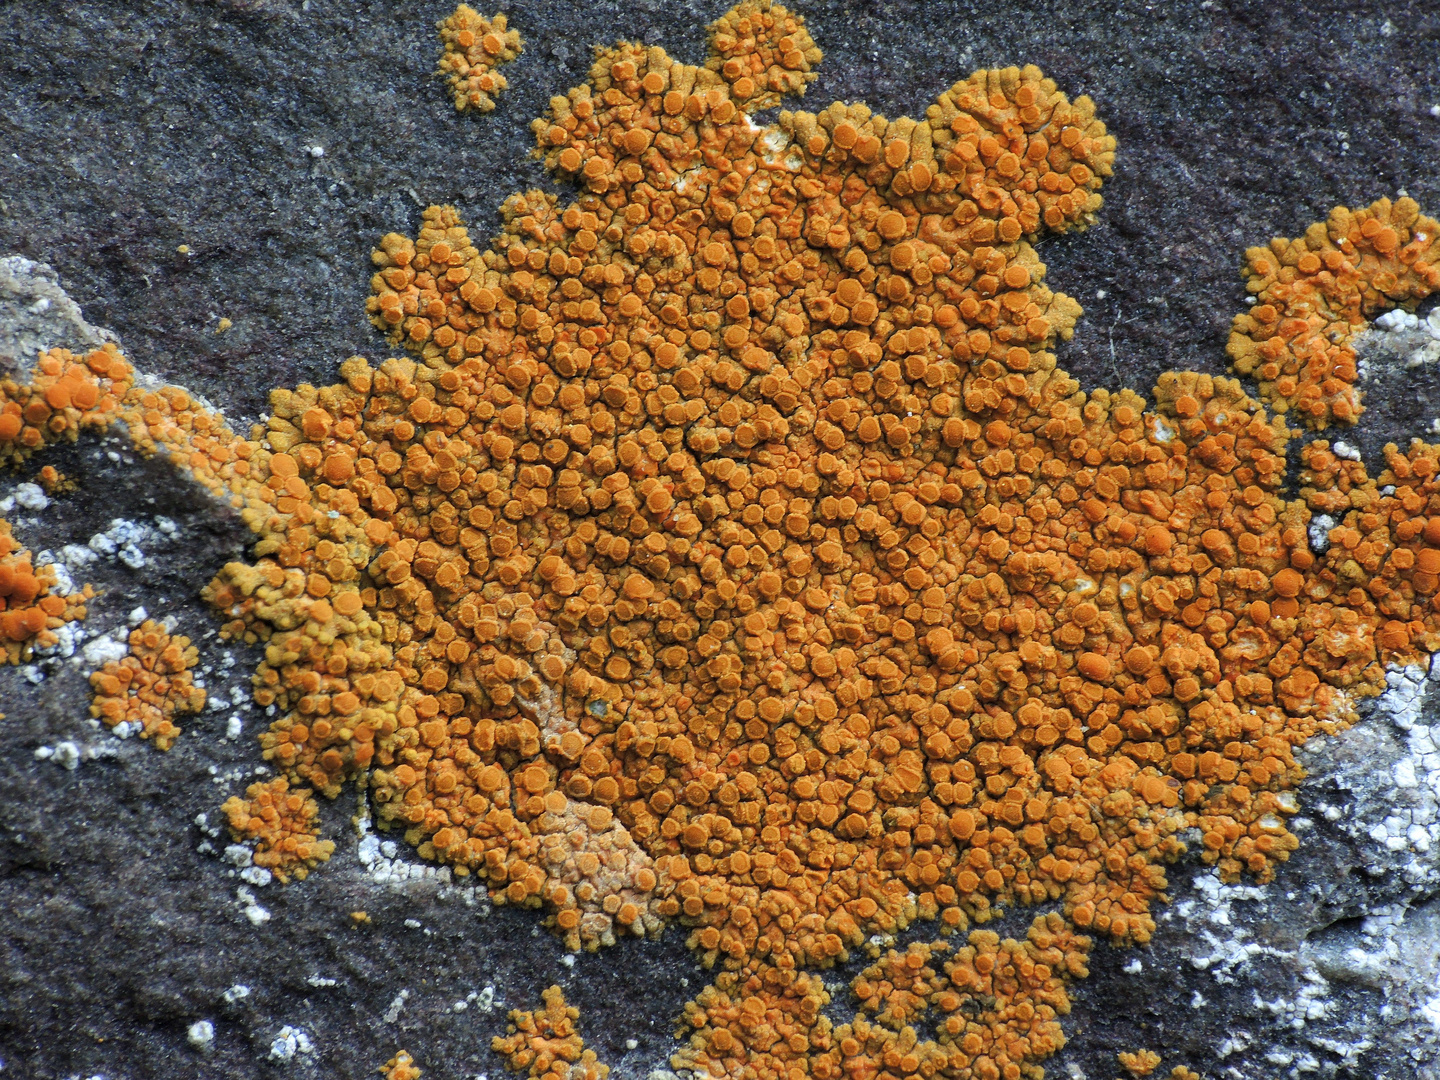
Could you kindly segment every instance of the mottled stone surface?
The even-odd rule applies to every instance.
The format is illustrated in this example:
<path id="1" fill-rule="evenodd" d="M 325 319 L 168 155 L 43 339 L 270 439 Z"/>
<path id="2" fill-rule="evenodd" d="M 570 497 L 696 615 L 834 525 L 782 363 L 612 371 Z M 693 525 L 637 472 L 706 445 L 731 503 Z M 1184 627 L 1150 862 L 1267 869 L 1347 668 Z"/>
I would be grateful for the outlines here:
<path id="1" fill-rule="evenodd" d="M 560 981 L 598 1052 L 627 1080 L 664 1064 L 679 1007 L 704 981 L 679 933 L 565 961 L 531 914 L 502 911 L 432 877 L 394 882 L 415 860 L 390 864 L 357 836 L 351 795 L 322 808 L 338 853 L 302 886 L 249 890 L 210 834 L 220 802 L 252 780 L 263 717 L 245 703 L 253 657 L 221 646 L 197 592 L 218 566 L 244 552 L 245 531 L 166 465 L 138 460 L 117 434 L 43 456 L 80 484 L 41 510 L 11 510 L 17 535 L 37 552 L 81 545 L 72 573 L 103 591 L 77 639 L 29 670 L 0 670 L 0 1077 L 365 1077 L 402 1045 L 440 1080 L 503 1072 L 487 1045 L 511 1006 L 537 1004 L 541 988 Z M 242 422 L 259 414 L 270 386 L 329 379 L 341 358 L 388 352 L 363 318 L 373 239 L 390 230 L 413 232 L 424 204 L 454 201 L 483 236 L 507 192 L 550 182 L 528 154 L 528 121 L 588 68 L 590 44 L 633 36 L 696 62 L 717 3 L 516 2 L 505 9 L 527 40 L 495 113 L 458 118 L 433 70 L 444 2 L 172 1 L 149 4 L 7 4 L 0 31 L 0 251 L 50 263 L 92 324 L 112 329 L 141 369 L 194 388 Z M 1167 368 L 1221 372 L 1228 319 L 1244 300 L 1236 270 L 1243 247 L 1300 231 L 1338 202 L 1357 206 L 1404 188 L 1435 214 L 1440 194 L 1440 13 L 1427 4 L 1037 4 L 976 9 L 945 3 L 797 3 L 827 57 L 806 104 L 862 99 L 887 115 L 919 112 L 935 94 L 979 65 L 1037 62 L 1070 94 L 1090 93 L 1120 144 L 1097 227 L 1041 246 L 1051 283 L 1088 309 L 1060 361 L 1088 385 L 1148 387 Z M 1375 827 L 1429 813 L 1425 724 L 1440 720 L 1440 692 L 1399 686 L 1356 729 L 1312 745 L 1300 851 L 1269 886 L 1221 887 L 1191 864 L 1176 868 L 1159 934 L 1145 950 L 1097 949 L 1049 1075 L 1111 1080 L 1116 1051 L 1148 1046 L 1208 1077 L 1348 1076 L 1405 1079 L 1440 1076 L 1440 911 L 1437 852 Z M 86 647 L 125 629 L 139 605 L 199 643 L 207 688 L 216 701 L 167 755 L 93 728 L 85 710 Z M 1370 346 L 1369 413 L 1350 439 L 1374 469 L 1383 442 L 1421 433 L 1440 410 L 1435 364 L 1407 365 L 1415 347 L 1387 333 Z M 85 332 L 32 269 L 8 262 L 0 270 L 0 339 L 21 353 L 45 332 L 78 344 Z M 288 1024 L 313 1046 L 282 1063 L 271 1048 Z M 208 1053 L 191 1045 L 186 1033 L 203 1018 L 215 1029 Z M 2 499 L 34 470 L 0 477 Z"/>

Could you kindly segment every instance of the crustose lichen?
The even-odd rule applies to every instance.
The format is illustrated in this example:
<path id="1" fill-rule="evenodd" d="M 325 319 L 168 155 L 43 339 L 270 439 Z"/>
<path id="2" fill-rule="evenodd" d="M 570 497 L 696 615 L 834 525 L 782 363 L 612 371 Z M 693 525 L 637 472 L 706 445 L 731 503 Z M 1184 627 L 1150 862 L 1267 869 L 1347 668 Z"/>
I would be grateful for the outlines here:
<path id="1" fill-rule="evenodd" d="M 1083 975 L 1091 934 L 1145 942 L 1183 829 L 1198 828 L 1205 861 L 1266 879 L 1294 847 L 1295 745 L 1351 718 L 1351 702 L 1382 687 L 1384 664 L 1414 660 L 1440 642 L 1440 487 L 1434 446 L 1391 447 L 1380 478 L 1310 443 L 1298 499 L 1283 493 L 1289 428 L 1233 380 L 1171 372 L 1152 395 L 1082 389 L 1054 360 L 1080 309 L 1048 286 L 1032 240 L 1093 221 L 1114 149 L 1088 98 L 1071 101 L 1033 67 L 982 71 L 946 90 L 917 122 L 838 104 L 757 128 L 747 114 L 805 86 L 820 55 L 799 19 L 773 3 L 745 2 L 714 25 L 710 63 L 695 68 L 633 43 L 601 51 L 586 83 L 555 100 L 534 131 L 548 165 L 581 189 L 572 203 L 535 191 L 506 201 L 502 233 L 482 251 L 451 208 L 430 208 L 417 238 L 387 235 L 376 251 L 370 315 L 410 357 L 344 363 L 338 385 L 275 392 L 269 424 L 238 440 L 178 391 L 153 392 L 127 416 L 140 444 L 163 449 L 237 504 L 259 538 L 253 563 L 227 565 L 207 591 L 232 634 L 264 645 L 255 697 L 280 711 L 261 746 L 290 784 L 333 796 L 352 778 L 369 785 L 380 822 L 459 874 L 478 874 L 499 901 L 540 907 L 573 949 L 680 922 L 717 978 L 686 1010 L 693 1036 L 677 1063 L 717 1075 L 1022 1077 L 1061 1044 L 1066 980 Z M 1413 302 L 1435 285 L 1434 224 L 1406 199 L 1332 217 L 1328 231 L 1249 257 L 1259 304 L 1237 323 L 1231 354 L 1267 398 L 1321 424 L 1358 415 L 1345 337 L 1383 305 Z M 854 984 L 861 1014 L 835 1027 L 815 970 L 920 917 L 969 936 L 880 955 Z M 971 925 L 1014 903 L 1054 903 L 1019 942 Z M 1306 542 L 1312 509 L 1337 518 L 1324 553 Z"/>

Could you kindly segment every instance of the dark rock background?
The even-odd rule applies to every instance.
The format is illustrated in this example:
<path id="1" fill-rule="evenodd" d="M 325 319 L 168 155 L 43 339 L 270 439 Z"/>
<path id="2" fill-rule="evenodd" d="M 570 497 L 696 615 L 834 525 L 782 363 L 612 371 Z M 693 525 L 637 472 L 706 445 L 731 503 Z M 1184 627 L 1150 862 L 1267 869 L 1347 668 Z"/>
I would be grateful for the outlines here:
<path id="1" fill-rule="evenodd" d="M 507 192 L 550 183 L 529 154 L 528 123 L 554 94 L 583 79 L 593 43 L 636 37 L 694 63 L 724 2 L 515 2 L 505 8 L 527 43 L 494 114 L 458 118 L 432 69 L 445 2 L 330 3 L 319 0 L 162 0 L 152 3 L 0 3 L 0 249 L 50 263 L 91 323 L 113 329 L 138 367 L 202 392 L 239 422 L 256 417 L 271 386 L 327 380 L 346 355 L 387 353 L 363 316 L 373 241 L 388 230 L 413 231 L 424 204 L 454 201 L 483 237 Z M 551 981 L 564 985 L 592 1044 L 625 1080 L 664 1064 L 679 1006 L 704 984 L 676 929 L 659 943 L 629 943 L 568 965 L 533 916 L 475 905 L 433 881 L 377 885 L 357 860 L 350 796 L 324 808 L 338 853 L 304 885 L 253 890 L 273 918 L 252 926 L 229 866 L 198 850 L 209 838 L 194 822 L 250 782 L 261 716 L 240 704 L 188 720 L 186 737 L 168 754 L 94 730 L 86 720 L 84 664 L 58 659 L 0 677 L 0 1077 L 363 1077 L 403 1045 L 436 1080 L 503 1073 L 488 1045 L 510 1006 L 534 1006 Z M 1051 283 L 1088 309 L 1060 361 L 1089 385 L 1148 387 L 1167 368 L 1222 372 L 1228 320 L 1244 301 L 1236 270 L 1244 247 L 1299 232 L 1338 203 L 1360 205 L 1403 188 L 1436 214 L 1440 187 L 1440 10 L 1427 3 L 1033 3 L 1026 6 L 796 1 L 827 57 L 806 104 L 862 99 L 888 115 L 920 112 L 933 96 L 977 66 L 1036 62 L 1070 94 L 1090 93 L 1120 144 L 1098 226 L 1042 245 Z M 1095 951 L 1092 979 L 1077 985 L 1069 1048 L 1046 1064 L 1050 1075 L 1110 1080 L 1117 1051 L 1148 1046 L 1209 1076 L 1436 1077 L 1435 1027 L 1416 1011 L 1440 951 L 1435 883 L 1375 854 L 1340 824 L 1316 818 L 1300 852 L 1265 891 L 1213 897 L 1190 866 L 1173 872 L 1175 903 L 1150 949 Z M 154 535 L 141 568 L 103 559 L 85 576 L 100 589 L 86 632 L 121 628 L 135 605 L 172 617 L 200 645 L 210 693 L 241 700 L 253 659 L 222 647 L 196 594 L 217 567 L 244 552 L 244 530 L 163 464 L 133 460 L 122 440 L 90 438 L 41 458 L 80 482 L 41 513 L 10 515 L 32 551 L 85 542 L 115 519 L 171 518 L 179 529 Z M 1373 465 L 1382 442 L 1420 433 L 1440 407 L 1433 370 L 1379 372 L 1357 440 Z M 1383 788 L 1388 727 L 1367 721 L 1333 762 L 1320 747 L 1302 803 Z M 1229 965 L 1194 966 L 1212 950 L 1204 934 L 1227 927 L 1228 939 L 1258 946 Z M 315 1050 L 282 1065 L 269 1052 L 283 1024 L 305 1030 Z M 91 753 L 73 772 L 32 755 L 67 739 Z M 1393 945 L 1388 969 L 1343 959 L 1379 942 Z M 187 1044 L 187 1028 L 201 1018 L 215 1024 L 208 1056 Z M 494 1009 L 453 1004 L 493 986 Z M 230 714 L 245 721 L 240 741 L 222 739 Z M 232 1005 L 221 996 L 238 983 L 252 992 Z M 1 497 L 34 471 L 0 478 Z"/>

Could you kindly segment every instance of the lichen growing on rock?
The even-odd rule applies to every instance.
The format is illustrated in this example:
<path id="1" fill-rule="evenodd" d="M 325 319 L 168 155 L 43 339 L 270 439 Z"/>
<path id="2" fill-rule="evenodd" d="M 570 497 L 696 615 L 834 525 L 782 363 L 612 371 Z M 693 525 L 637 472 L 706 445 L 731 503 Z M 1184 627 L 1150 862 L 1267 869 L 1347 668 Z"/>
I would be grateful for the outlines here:
<path id="1" fill-rule="evenodd" d="M 81 430 L 105 428 L 118 417 L 122 402 L 132 383 L 132 371 L 113 345 L 108 344 L 82 358 L 63 348 L 42 352 L 26 382 L 9 375 L 0 378 L 0 467 L 16 467 L 48 444 L 76 440 Z M 9 523 L 0 517 L 0 663 L 17 663 L 29 657 L 35 646 L 55 644 L 54 631 L 66 622 L 83 619 L 93 592 L 88 586 L 72 596 L 52 594 L 57 578 L 53 567 L 34 567 L 32 556 L 14 538 Z"/>
<path id="2" fill-rule="evenodd" d="M 35 647 L 54 643 L 57 639 L 53 631 L 65 623 L 83 619 L 87 612 L 87 604 L 94 596 L 93 589 L 87 585 L 79 592 L 64 596 L 52 592 L 57 580 L 54 568 L 46 565 L 36 567 L 31 553 L 15 540 L 10 523 L 0 518 L 0 663 L 17 663 L 27 658 Z"/>
<path id="3" fill-rule="evenodd" d="M 1400 304 L 1408 308 L 1440 288 L 1440 265 L 1436 264 L 1438 222 L 1421 214 L 1415 201 L 1403 197 L 1394 203 L 1384 198 L 1359 211 L 1336 207 L 1327 222 L 1313 224 L 1301 239 L 1278 238 L 1246 252 L 1245 278 L 1255 305 L 1235 318 L 1228 350 L 1238 372 L 1258 379 L 1262 398 L 1278 413 L 1294 409 L 1310 428 L 1324 428 L 1331 420 L 1353 424 L 1361 413 L 1354 340 L 1374 316 Z"/>
<path id="4" fill-rule="evenodd" d="M 206 691 L 194 685 L 190 671 L 199 657 L 187 636 L 170 634 L 163 625 L 149 619 L 129 634 L 127 655 L 118 660 L 109 661 L 89 677 L 94 696 L 90 714 L 113 729 L 123 724 L 160 750 L 169 750 L 181 733 L 173 718 L 200 712 L 206 700 Z"/>
<path id="5" fill-rule="evenodd" d="M 709 27 L 710 57 L 705 65 L 709 70 L 719 73 L 729 87 L 731 100 L 752 112 L 778 105 L 785 94 L 800 94 L 815 77 L 811 69 L 823 58 L 801 19 L 768 0 L 760 0 L 732 8 Z"/>
<path id="6" fill-rule="evenodd" d="M 413 1059 L 410 1054 L 402 1049 L 386 1063 L 377 1070 L 382 1074 L 384 1080 L 420 1080 L 423 1070 L 414 1065 Z"/>
<path id="7" fill-rule="evenodd" d="M 1137 1051 L 1122 1051 L 1117 1054 L 1117 1058 L 1121 1066 L 1133 1077 L 1143 1077 L 1151 1075 L 1161 1062 L 1161 1055 L 1151 1050 L 1143 1048 Z"/>
<path id="8" fill-rule="evenodd" d="M 675 1057 L 677 1067 L 702 1071 L 746 1048 L 745 1063 L 754 1075 L 784 1077 L 796 1068 L 818 1077 L 884 1075 L 969 1077 L 1039 1075 L 1036 1065 L 1066 1043 L 1057 1018 L 1070 1012 L 1065 982 L 1085 975 L 1090 938 L 1078 935 L 1059 914 L 1036 916 L 1023 943 L 982 929 L 970 932 L 966 946 L 914 943 L 903 951 L 891 949 L 850 984 L 862 1010 L 852 1023 L 833 1026 L 820 1012 L 831 998 L 818 978 L 804 974 L 788 979 L 773 969 L 760 981 L 725 972 L 686 1009 L 686 1020 L 695 1031 L 690 1046 Z"/>
<path id="9" fill-rule="evenodd" d="M 284 776 L 267 782 L 249 785 L 244 799 L 234 795 L 222 807 L 234 840 L 254 843 L 252 864 L 270 871 L 282 884 L 292 877 L 302 881 L 314 867 L 330 858 L 335 846 L 332 841 L 318 839 L 318 805 L 307 790 L 292 790 Z"/>
<path id="10" fill-rule="evenodd" d="M 494 98 L 508 86 L 507 80 L 497 69 L 499 65 L 513 61 L 523 49 L 522 40 L 518 32 L 509 28 L 504 13 L 487 20 L 468 5 L 460 4 L 452 14 L 437 25 L 443 47 L 436 74 L 446 75 L 458 111 L 491 112 L 495 107 Z"/>
<path id="11" fill-rule="evenodd" d="M 506 200 L 501 235 L 481 251 L 452 207 L 429 208 L 417 237 L 381 240 L 368 314 L 410 357 L 345 361 L 338 385 L 275 391 L 268 423 L 242 440 L 180 390 L 135 391 L 124 415 L 139 446 L 166 453 L 235 505 L 259 537 L 252 564 L 230 563 L 207 589 L 231 637 L 264 645 L 254 696 L 278 713 L 261 746 L 300 798 L 363 780 L 382 828 L 398 827 L 422 855 L 483 879 L 496 901 L 540 907 L 574 949 L 680 922 L 716 978 L 686 1013 L 695 1034 L 679 1062 L 716 1075 L 1031 1077 L 1060 1043 L 1066 979 L 1083 976 L 1089 933 L 1143 943 L 1188 828 L 1224 877 L 1268 877 L 1293 848 L 1297 744 L 1351 719 L 1355 698 L 1381 689 L 1386 663 L 1411 663 L 1440 645 L 1440 469 L 1436 448 L 1416 441 L 1376 479 L 1317 441 L 1303 450 L 1300 497 L 1283 494 L 1290 429 L 1232 379 L 1171 372 L 1147 403 L 1134 391 L 1083 390 L 1054 360 L 1080 308 L 1049 288 L 1032 240 L 1092 222 L 1114 149 L 1088 98 L 1071 101 L 1033 67 L 981 71 L 944 92 L 918 122 L 839 104 L 756 127 L 744 110 L 803 87 L 818 55 L 798 19 L 777 5 L 745 2 L 713 27 L 707 66 L 674 63 L 660 48 L 618 44 L 534 128 L 547 165 L 582 189 L 571 204 L 537 191 Z M 1420 219 L 1407 202 L 1346 220 L 1334 239 L 1364 317 L 1398 295 L 1388 253 L 1415 250 L 1383 230 Z M 923 917 L 969 937 L 888 954 L 856 982 L 862 1015 L 833 1026 L 816 969 Z M 1265 362 L 1301 328 L 1283 290 L 1266 279 L 1243 333 Z M 1021 943 L 971 926 L 1014 904 L 1055 904 Z M 513 1053 L 545 1053 L 559 1020 L 531 1023 Z M 1338 521 L 1318 555 L 1307 542 L 1312 511 Z M 923 1010 L 940 1022 L 932 1040 L 913 1022 Z M 1251 264 L 1287 288 L 1300 279 Z"/>
<path id="12" fill-rule="evenodd" d="M 491 1048 L 506 1058 L 510 1069 L 517 1072 L 523 1071 L 536 1080 L 606 1080 L 611 1069 L 599 1061 L 593 1050 L 586 1049 L 578 1029 L 579 1009 L 566 1004 L 563 992 L 559 986 L 552 985 L 542 993 L 543 1007 L 540 1011 L 511 1010 L 506 1036 L 494 1036 Z"/>

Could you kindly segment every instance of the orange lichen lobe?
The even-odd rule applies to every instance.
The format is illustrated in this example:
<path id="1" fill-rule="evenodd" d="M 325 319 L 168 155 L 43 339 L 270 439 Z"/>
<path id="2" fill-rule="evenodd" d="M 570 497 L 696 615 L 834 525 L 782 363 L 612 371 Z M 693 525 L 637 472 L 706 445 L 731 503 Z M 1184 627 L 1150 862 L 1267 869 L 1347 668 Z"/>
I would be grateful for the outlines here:
<path id="1" fill-rule="evenodd" d="M 807 84 L 816 79 L 813 69 L 822 59 L 822 52 L 815 44 L 802 20 L 771 0 L 751 0 L 733 8 L 709 27 L 711 54 L 707 68 L 718 73 L 729 86 L 733 100 L 753 111 L 778 105 L 783 95 L 803 94 Z"/>
<path id="2" fill-rule="evenodd" d="M 497 70 L 499 65 L 513 61 L 523 49 L 520 33 L 509 28 L 504 13 L 487 19 L 466 4 L 460 4 L 452 14 L 437 25 L 444 48 L 436 72 L 446 76 L 458 111 L 491 112 L 495 107 L 495 96 L 508 87 L 507 79 Z"/>
<path id="3" fill-rule="evenodd" d="M 414 1061 L 410 1054 L 401 1049 L 388 1062 L 377 1070 L 383 1075 L 384 1080 L 420 1080 L 423 1070 L 414 1065 Z"/>
<path id="4" fill-rule="evenodd" d="M 1132 1052 L 1121 1052 L 1116 1055 L 1120 1064 L 1132 1077 L 1143 1077 L 1150 1076 L 1161 1063 L 1161 1055 L 1149 1049 L 1142 1049 Z"/>
<path id="5" fill-rule="evenodd" d="M 553 985 L 542 993 L 543 1008 L 537 1011 L 511 1010 L 506 1036 L 494 1036 L 491 1047 L 507 1059 L 507 1065 L 513 1071 L 526 1073 L 537 1080 L 605 1080 L 610 1071 L 609 1067 L 599 1062 L 593 1050 L 586 1049 L 578 1029 L 579 1009 L 566 1004 L 562 988 Z"/>
<path id="6" fill-rule="evenodd" d="M 1276 412 L 1296 411 L 1309 428 L 1323 428 L 1333 420 L 1352 425 L 1362 411 L 1354 340 L 1374 316 L 1397 305 L 1410 308 L 1440 287 L 1440 264 L 1435 246 L 1440 223 L 1422 214 L 1416 201 L 1404 196 L 1394 202 L 1384 198 L 1357 212 L 1338 206 L 1326 222 L 1313 224 L 1301 239 L 1273 239 L 1268 246 L 1248 249 L 1243 274 L 1255 304 L 1235 318 L 1228 349 L 1236 370 L 1258 380 L 1262 397 Z"/>
<path id="7" fill-rule="evenodd" d="M 266 783 L 256 783 L 248 786 L 245 799 L 233 795 L 222 807 L 235 840 L 256 843 L 252 859 L 254 865 L 267 869 L 283 884 L 290 879 L 303 880 L 314 867 L 330 858 L 335 846 L 332 841 L 318 839 L 318 806 L 309 791 L 302 788 L 292 789 L 285 777 L 278 777 Z M 367 916 L 356 921 L 369 921 Z"/>
<path id="8" fill-rule="evenodd" d="M 141 738 L 150 739 L 158 750 L 168 750 L 181 733 L 173 718 L 200 712 L 206 700 L 206 691 L 194 685 L 190 671 L 199 655 L 186 636 L 170 634 L 163 625 L 150 619 L 129 634 L 129 653 L 118 661 L 110 661 L 89 677 L 93 693 L 90 714 L 112 728 L 123 723 L 137 726 Z"/>

